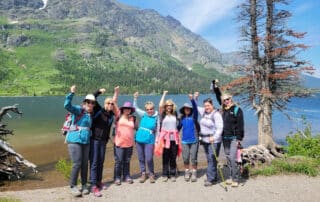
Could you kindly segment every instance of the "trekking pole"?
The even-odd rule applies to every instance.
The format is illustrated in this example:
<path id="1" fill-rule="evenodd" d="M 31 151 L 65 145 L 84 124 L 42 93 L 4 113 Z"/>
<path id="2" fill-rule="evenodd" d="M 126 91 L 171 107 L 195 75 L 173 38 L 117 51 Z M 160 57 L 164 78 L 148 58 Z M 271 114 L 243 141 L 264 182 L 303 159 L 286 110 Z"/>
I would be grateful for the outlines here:
<path id="1" fill-rule="evenodd" d="M 211 143 L 210 143 L 212 146 L 213 153 L 217 163 L 217 168 L 221 178 L 222 182 L 222 185 L 220 182 L 220 185 L 226 190 L 224 191 L 228 191 L 227 187 L 223 174 L 222 170 L 218 165 L 218 159 L 215 148 L 214 147 Z"/>

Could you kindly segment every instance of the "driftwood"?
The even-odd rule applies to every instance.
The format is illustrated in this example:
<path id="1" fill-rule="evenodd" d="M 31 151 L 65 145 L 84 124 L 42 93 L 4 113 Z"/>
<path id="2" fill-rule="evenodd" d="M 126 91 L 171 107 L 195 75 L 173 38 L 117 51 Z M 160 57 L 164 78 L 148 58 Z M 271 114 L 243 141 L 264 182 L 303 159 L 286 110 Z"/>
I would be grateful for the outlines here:
<path id="1" fill-rule="evenodd" d="M 23 170 L 26 168 L 31 168 L 35 174 L 37 172 L 36 167 L 36 165 L 32 163 L 27 160 L 20 154 L 14 151 L 14 149 L 6 142 L 5 141 L 5 136 L 9 134 L 13 135 L 13 130 L 7 129 L 5 124 L 0 123 L 0 177 L 8 179 L 15 179 L 13 178 L 19 179 L 23 176 L 24 176 Z M 17 114 L 22 115 L 22 114 L 17 107 L 17 104 L 16 104 L 12 106 L 7 106 L 0 109 L 0 121 L 1 121 L 3 117 L 7 114 L 11 117 L 7 112 L 11 111 Z"/>
<path id="2" fill-rule="evenodd" d="M 244 163 L 247 163 L 253 166 L 257 164 L 258 162 L 263 163 L 271 163 L 271 161 L 276 157 L 274 156 L 273 156 L 267 148 L 262 145 L 256 145 L 246 148 L 242 149 L 242 158 Z"/>

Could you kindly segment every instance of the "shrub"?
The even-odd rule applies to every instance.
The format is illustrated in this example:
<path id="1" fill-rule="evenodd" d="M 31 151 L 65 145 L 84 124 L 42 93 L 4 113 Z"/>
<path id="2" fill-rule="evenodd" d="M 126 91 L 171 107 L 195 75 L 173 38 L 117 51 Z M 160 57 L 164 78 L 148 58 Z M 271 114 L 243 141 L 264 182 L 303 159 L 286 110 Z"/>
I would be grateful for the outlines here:
<path id="1" fill-rule="evenodd" d="M 61 159 L 57 162 L 56 166 L 56 170 L 62 174 L 63 174 L 66 179 L 70 179 L 71 172 L 72 166 L 72 162 L 68 161 L 65 159 Z"/>

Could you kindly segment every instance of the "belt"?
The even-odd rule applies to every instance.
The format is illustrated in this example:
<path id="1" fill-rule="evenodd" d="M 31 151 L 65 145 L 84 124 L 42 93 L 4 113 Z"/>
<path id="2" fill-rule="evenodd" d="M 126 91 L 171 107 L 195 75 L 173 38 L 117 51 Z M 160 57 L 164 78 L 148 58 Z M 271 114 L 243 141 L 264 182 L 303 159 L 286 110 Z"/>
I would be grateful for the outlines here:
<path id="1" fill-rule="evenodd" d="M 209 137 L 214 135 L 212 134 L 201 134 L 198 136 L 205 137 Z"/>

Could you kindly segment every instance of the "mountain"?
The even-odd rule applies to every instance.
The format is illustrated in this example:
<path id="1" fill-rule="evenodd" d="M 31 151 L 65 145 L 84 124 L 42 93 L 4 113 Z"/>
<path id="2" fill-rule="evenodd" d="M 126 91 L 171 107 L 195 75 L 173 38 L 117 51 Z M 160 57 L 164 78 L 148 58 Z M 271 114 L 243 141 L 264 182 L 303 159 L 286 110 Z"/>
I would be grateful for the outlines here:
<path id="1" fill-rule="evenodd" d="M 208 84 L 212 78 L 219 78 L 222 82 L 230 79 L 224 72 L 226 61 L 231 59 L 222 54 L 202 38 L 181 25 L 179 21 L 170 16 L 162 16 L 155 11 L 149 9 L 145 10 L 125 5 L 113 0 L 49 0 L 44 10 L 42 0 L 5 0 L 0 2 L 0 56 L 2 60 L 0 64 L 0 84 L 5 87 L 0 90 L 0 95 L 61 94 L 72 84 L 77 84 L 81 93 L 91 91 L 101 86 L 112 88 L 117 85 L 121 86 L 122 92 L 129 93 L 138 90 L 145 93 L 160 93 L 164 90 L 169 90 L 170 93 L 184 93 L 196 91 L 208 92 Z"/>

